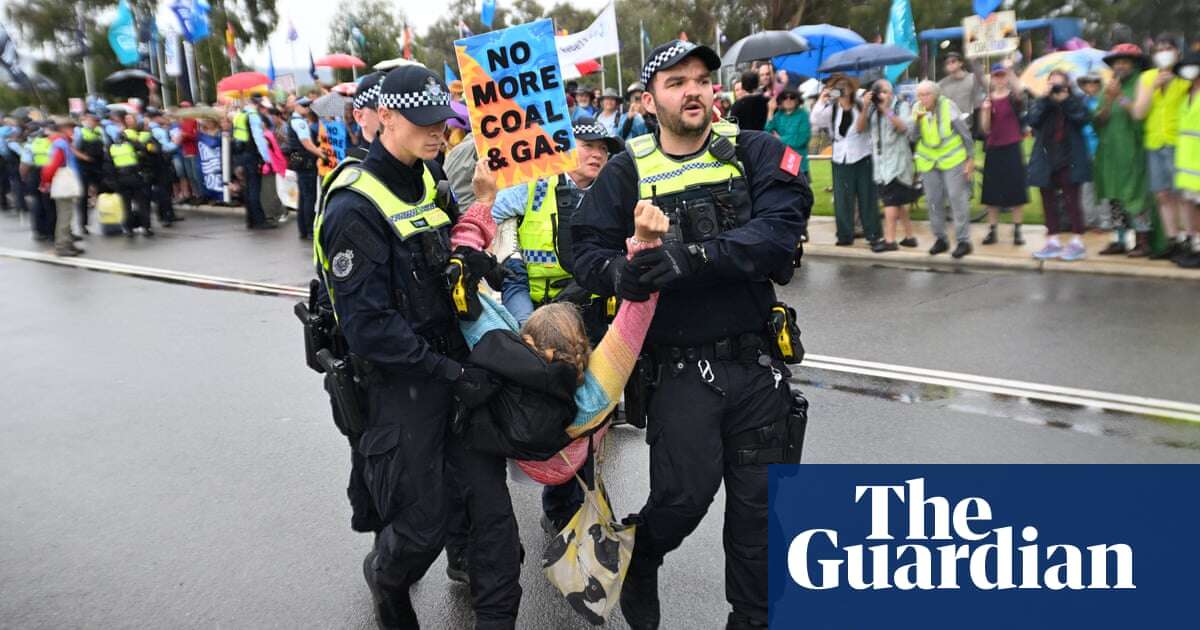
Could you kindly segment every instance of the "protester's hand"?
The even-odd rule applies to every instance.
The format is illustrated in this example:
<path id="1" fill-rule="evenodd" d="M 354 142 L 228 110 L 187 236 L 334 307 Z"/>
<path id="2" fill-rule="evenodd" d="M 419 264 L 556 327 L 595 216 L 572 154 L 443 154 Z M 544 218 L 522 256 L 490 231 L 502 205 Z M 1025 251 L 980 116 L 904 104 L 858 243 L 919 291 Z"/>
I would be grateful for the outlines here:
<path id="1" fill-rule="evenodd" d="M 1159 71 L 1154 80 L 1153 87 L 1157 89 L 1164 87 L 1172 81 L 1175 77 L 1175 75 L 1172 71 L 1163 69 Z"/>
<path id="2" fill-rule="evenodd" d="M 698 255 L 693 253 L 687 244 L 677 241 L 672 241 L 660 247 L 639 252 L 630 260 L 642 272 L 638 279 L 641 284 L 661 288 L 666 286 L 677 280 L 692 276 L 704 264 Z"/>
<path id="3" fill-rule="evenodd" d="M 974 164 L 973 160 L 967 160 L 964 165 L 964 171 L 965 177 L 969 182 L 973 176 L 974 170 Z"/>
<path id="4" fill-rule="evenodd" d="M 1119 80 L 1114 77 L 1105 85 L 1105 95 L 1112 99 L 1119 97 L 1121 94 L 1121 84 Z"/>
<path id="5" fill-rule="evenodd" d="M 44 194 L 48 194 L 50 190 L 50 183 L 40 183 L 38 187 L 39 192 Z"/>
<path id="6" fill-rule="evenodd" d="M 981 105 L 981 109 L 986 110 L 991 110 L 992 107 L 991 98 L 988 98 L 983 101 Z"/>
<path id="7" fill-rule="evenodd" d="M 591 292 L 578 285 L 574 280 L 558 281 L 563 283 L 561 289 L 551 302 L 558 303 L 570 303 L 579 306 L 585 306 L 591 302 Z M 551 284 L 555 288 L 559 288 L 553 283 Z"/>
<path id="8" fill-rule="evenodd" d="M 640 269 L 631 261 L 622 256 L 611 259 L 608 268 L 608 272 L 613 289 L 613 293 L 622 300 L 637 302 L 643 302 L 649 299 L 651 293 L 656 290 L 654 286 L 645 284 L 639 281 Z"/>
<path id="9" fill-rule="evenodd" d="M 635 229 L 634 238 L 639 241 L 649 243 L 661 238 L 669 230 L 669 220 L 663 212 L 648 200 L 640 200 L 634 210 L 634 219 Z"/>
<path id="10" fill-rule="evenodd" d="M 486 157 L 482 157 L 477 161 L 472 178 L 472 188 L 477 202 L 482 204 L 489 205 L 494 202 L 497 191 L 496 175 L 488 166 Z"/>

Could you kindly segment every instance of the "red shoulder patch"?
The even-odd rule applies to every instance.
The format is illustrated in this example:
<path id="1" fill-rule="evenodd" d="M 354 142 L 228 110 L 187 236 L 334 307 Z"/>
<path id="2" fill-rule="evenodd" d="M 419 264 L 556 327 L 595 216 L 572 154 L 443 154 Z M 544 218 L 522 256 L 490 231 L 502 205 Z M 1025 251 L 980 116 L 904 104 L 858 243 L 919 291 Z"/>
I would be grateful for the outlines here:
<path id="1" fill-rule="evenodd" d="M 779 165 L 779 169 L 793 176 L 797 176 L 800 171 L 802 164 L 802 159 L 798 152 L 790 147 L 786 147 Z"/>

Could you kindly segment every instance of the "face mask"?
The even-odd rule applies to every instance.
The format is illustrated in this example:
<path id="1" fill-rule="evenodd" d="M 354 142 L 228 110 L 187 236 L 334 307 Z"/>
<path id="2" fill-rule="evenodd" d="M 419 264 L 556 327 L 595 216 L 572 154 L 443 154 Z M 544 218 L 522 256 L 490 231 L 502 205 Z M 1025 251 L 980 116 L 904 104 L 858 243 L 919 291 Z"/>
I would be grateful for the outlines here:
<path id="1" fill-rule="evenodd" d="M 1177 55 L 1175 51 L 1169 50 L 1154 52 L 1153 59 L 1156 66 L 1160 69 L 1166 69 L 1173 65 L 1177 59 Z"/>
<path id="2" fill-rule="evenodd" d="M 1180 69 L 1179 76 L 1188 81 L 1194 80 L 1198 77 L 1200 77 L 1200 66 L 1194 65 L 1185 66 Z"/>

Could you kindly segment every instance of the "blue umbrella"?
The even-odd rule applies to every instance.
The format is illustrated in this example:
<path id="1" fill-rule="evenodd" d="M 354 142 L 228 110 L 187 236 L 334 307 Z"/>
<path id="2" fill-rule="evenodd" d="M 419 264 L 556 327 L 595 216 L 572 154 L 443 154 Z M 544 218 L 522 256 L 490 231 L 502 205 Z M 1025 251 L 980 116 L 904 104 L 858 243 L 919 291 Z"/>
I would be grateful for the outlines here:
<path id="1" fill-rule="evenodd" d="M 818 70 L 823 73 L 846 72 L 860 71 L 910 61 L 916 58 L 916 54 L 904 48 L 889 44 L 864 44 L 827 57 Z"/>
<path id="2" fill-rule="evenodd" d="M 810 44 L 807 52 L 778 56 L 773 59 L 773 64 L 776 69 L 787 70 L 789 77 L 805 76 L 810 77 L 819 77 L 818 68 L 829 56 L 865 43 L 864 39 L 852 30 L 827 24 L 797 26 L 791 32 L 804 38 Z"/>

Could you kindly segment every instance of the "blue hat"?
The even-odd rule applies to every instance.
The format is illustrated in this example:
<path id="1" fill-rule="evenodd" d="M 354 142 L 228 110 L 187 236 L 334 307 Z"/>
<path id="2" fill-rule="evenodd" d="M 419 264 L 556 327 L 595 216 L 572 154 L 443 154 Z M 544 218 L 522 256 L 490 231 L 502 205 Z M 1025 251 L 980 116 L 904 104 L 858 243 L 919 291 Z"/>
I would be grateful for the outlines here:
<path id="1" fill-rule="evenodd" d="M 993 74 L 1002 73 L 1006 73 L 1009 69 L 1002 63 L 996 63 L 991 66 L 990 73 Z"/>
<path id="2" fill-rule="evenodd" d="M 307 107 L 311 105 L 312 101 L 313 100 L 306 96 L 300 98 L 295 101 L 295 104 L 300 106 Z"/>

